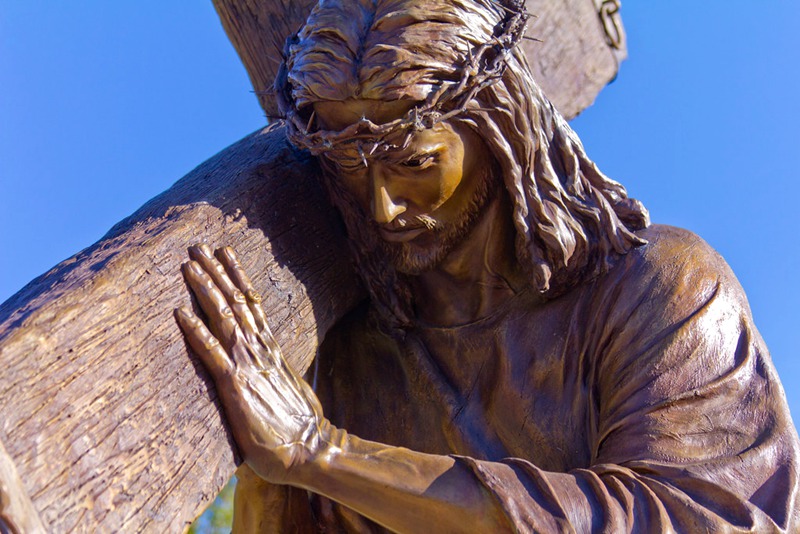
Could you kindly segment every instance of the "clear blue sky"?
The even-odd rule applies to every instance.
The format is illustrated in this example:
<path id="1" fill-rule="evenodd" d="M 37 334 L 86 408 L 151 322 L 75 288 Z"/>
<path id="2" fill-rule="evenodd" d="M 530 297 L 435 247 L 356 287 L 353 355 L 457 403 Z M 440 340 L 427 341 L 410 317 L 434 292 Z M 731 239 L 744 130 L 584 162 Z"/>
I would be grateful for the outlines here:
<path id="1" fill-rule="evenodd" d="M 210 0 L 195 2 L 141 0 L 137 2 L 0 0 L 0 302 L 6 299 L 32 279 L 100 238 L 111 226 L 213 154 L 265 123 L 245 74 L 214 13 Z M 629 60 L 623 64 L 617 81 L 573 124 L 598 165 L 649 207 L 654 221 L 689 228 L 702 236 L 729 261 L 747 292 L 758 328 L 767 342 L 786 389 L 795 419 L 800 413 L 800 362 L 795 354 L 800 343 L 800 289 L 798 149 L 797 127 L 800 122 L 800 1 L 770 0 L 758 3 L 735 0 L 671 0 L 667 2 L 625 1 L 622 12 L 629 39 Z"/>

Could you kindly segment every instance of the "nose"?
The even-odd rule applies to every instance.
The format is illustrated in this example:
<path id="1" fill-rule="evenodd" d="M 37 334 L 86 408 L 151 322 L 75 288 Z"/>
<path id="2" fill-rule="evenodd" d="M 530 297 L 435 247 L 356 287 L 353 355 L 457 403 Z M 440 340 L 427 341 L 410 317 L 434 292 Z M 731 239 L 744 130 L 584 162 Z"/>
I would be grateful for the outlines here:
<path id="1" fill-rule="evenodd" d="M 406 203 L 394 197 L 389 189 L 381 168 L 373 168 L 370 173 L 372 184 L 372 212 L 374 220 L 380 224 L 386 224 L 392 222 L 399 215 L 406 211 Z"/>

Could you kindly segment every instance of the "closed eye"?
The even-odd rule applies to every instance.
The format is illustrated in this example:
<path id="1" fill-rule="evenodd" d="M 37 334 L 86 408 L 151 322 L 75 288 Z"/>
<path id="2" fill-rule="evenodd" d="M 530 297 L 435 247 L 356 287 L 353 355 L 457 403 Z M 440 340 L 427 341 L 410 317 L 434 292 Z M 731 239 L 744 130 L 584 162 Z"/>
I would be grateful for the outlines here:
<path id="1" fill-rule="evenodd" d="M 341 172 L 346 174 L 359 173 L 364 171 L 366 167 L 363 159 L 344 156 L 334 157 L 326 156 L 328 160 L 332 162 L 337 168 Z"/>
<path id="2" fill-rule="evenodd" d="M 435 163 L 438 159 L 438 155 L 434 154 L 423 154 L 414 156 L 402 162 L 401 165 L 408 168 L 419 169 L 425 169 L 429 167 Z"/>
<path id="3" fill-rule="evenodd" d="M 366 169 L 364 163 L 359 161 L 360 162 L 345 163 L 341 162 L 337 162 L 336 164 L 339 170 L 346 173 L 353 173 L 362 172 Z"/>

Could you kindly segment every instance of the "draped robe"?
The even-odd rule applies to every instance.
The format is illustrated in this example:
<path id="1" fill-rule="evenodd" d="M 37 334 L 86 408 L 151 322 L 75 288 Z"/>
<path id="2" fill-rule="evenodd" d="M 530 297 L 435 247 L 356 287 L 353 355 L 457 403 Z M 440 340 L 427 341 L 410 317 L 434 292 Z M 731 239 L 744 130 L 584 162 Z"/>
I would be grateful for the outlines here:
<path id="1" fill-rule="evenodd" d="M 798 439 L 777 374 L 754 323 L 742 289 L 725 261 L 697 236 L 675 227 L 653 226 L 639 233 L 650 242 L 617 259 L 606 274 L 545 302 L 531 291 L 518 294 L 488 317 L 457 327 L 416 326 L 401 341 L 383 333 L 368 303 L 344 318 L 324 341 L 315 371 L 316 387 L 327 417 L 337 426 L 361 438 L 426 453 L 450 455 L 467 468 L 508 520 L 509 530 L 523 532 L 632 532 L 675 531 L 789 532 L 798 530 Z M 292 488 L 288 509 L 297 525 L 314 525 L 324 532 L 382 532 L 382 528 L 343 506 Z"/>

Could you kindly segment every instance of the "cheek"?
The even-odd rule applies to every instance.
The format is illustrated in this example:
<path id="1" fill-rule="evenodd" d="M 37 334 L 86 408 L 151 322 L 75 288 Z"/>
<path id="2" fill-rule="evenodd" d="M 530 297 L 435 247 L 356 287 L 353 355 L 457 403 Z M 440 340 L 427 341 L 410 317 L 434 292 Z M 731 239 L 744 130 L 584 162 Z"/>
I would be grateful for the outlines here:
<path id="1" fill-rule="evenodd" d="M 367 181 L 365 177 L 351 176 L 343 177 L 339 176 L 333 179 L 337 180 L 338 185 L 348 197 L 354 201 L 369 214 L 370 195 Z"/>
<path id="2" fill-rule="evenodd" d="M 460 197 L 466 196 L 464 189 L 467 189 L 468 184 L 464 183 L 466 149 L 462 137 L 458 136 L 454 136 L 448 143 L 447 150 L 442 152 L 442 158 L 437 169 L 438 171 L 438 181 L 440 202 L 440 206 L 447 208 L 447 204 L 460 204 Z"/>
<path id="3" fill-rule="evenodd" d="M 451 201 L 456 201 L 460 195 L 461 191 L 459 187 L 462 181 L 462 173 L 460 167 L 455 165 L 441 167 L 439 176 L 436 181 L 437 185 L 437 189 L 436 193 L 438 197 L 435 203 L 435 208 L 446 207 L 447 203 Z"/>
<path id="4" fill-rule="evenodd" d="M 440 187 L 442 200 L 446 201 L 455 195 L 462 180 L 462 174 L 461 170 L 458 166 L 452 165 L 442 169 L 441 185 Z"/>
<path id="5" fill-rule="evenodd" d="M 428 212 L 436 209 L 444 203 L 450 195 L 445 192 L 439 176 L 427 176 L 421 179 L 418 177 L 412 180 L 408 180 L 405 186 L 407 200 L 414 204 L 423 211 Z"/>

